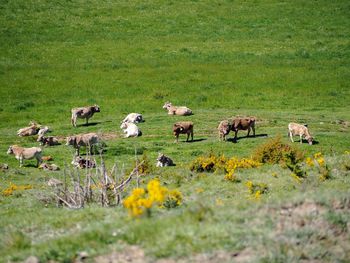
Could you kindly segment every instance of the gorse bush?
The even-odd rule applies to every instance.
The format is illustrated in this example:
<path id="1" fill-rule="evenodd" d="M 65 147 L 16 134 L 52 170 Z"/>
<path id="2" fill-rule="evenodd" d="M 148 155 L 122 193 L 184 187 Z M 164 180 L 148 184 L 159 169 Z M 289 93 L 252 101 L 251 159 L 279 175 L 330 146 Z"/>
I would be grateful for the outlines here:
<path id="1" fill-rule="evenodd" d="M 232 181 L 237 181 L 235 174 L 236 169 L 245 169 L 254 168 L 258 167 L 262 165 L 261 163 L 254 160 L 248 158 L 244 158 L 240 159 L 236 157 L 233 157 L 229 159 L 223 155 L 217 156 L 211 153 L 207 157 L 201 156 L 195 159 L 190 165 L 190 170 L 197 172 L 216 172 L 220 170 L 223 170 L 225 174 L 225 180 Z"/>
<path id="2" fill-rule="evenodd" d="M 128 209 L 130 215 L 134 217 L 138 217 L 144 214 L 151 215 L 151 208 L 155 206 L 161 207 L 172 208 L 176 207 L 180 205 L 182 201 L 182 194 L 177 190 L 170 190 L 166 187 L 161 186 L 159 180 L 151 180 L 147 185 L 147 189 L 141 188 L 137 188 L 133 189 L 131 195 L 126 198 L 123 203 L 124 207 Z"/>
<path id="3" fill-rule="evenodd" d="M 249 198 L 253 199 L 258 200 L 260 199 L 262 194 L 264 194 L 268 192 L 268 188 L 267 184 L 263 183 L 255 183 L 249 180 L 249 181 L 246 182 L 245 185 L 247 187 L 249 194 Z"/>
<path id="4" fill-rule="evenodd" d="M 292 146 L 281 142 L 281 137 L 279 136 L 270 140 L 264 144 L 261 145 L 256 148 L 253 154 L 253 160 L 262 163 L 290 165 L 295 165 L 303 160 L 304 156 L 303 152 Z"/>
<path id="5" fill-rule="evenodd" d="M 5 196 L 9 196 L 13 194 L 13 192 L 18 191 L 28 190 L 33 188 L 33 186 L 28 184 L 26 185 L 18 185 L 11 183 L 10 182 L 10 186 L 4 190 L 2 191 L 2 195 Z"/>

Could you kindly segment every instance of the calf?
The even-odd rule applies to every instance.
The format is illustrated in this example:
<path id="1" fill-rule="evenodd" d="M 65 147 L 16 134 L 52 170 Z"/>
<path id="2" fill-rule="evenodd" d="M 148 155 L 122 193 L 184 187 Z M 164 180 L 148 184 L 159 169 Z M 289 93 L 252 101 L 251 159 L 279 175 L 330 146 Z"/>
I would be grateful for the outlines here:
<path id="1" fill-rule="evenodd" d="M 122 123 L 124 122 L 133 123 L 137 123 L 144 122 L 142 115 L 138 113 L 131 113 L 127 115 L 122 122 Z"/>
<path id="2" fill-rule="evenodd" d="M 171 159 L 171 158 L 168 157 L 161 153 L 159 153 L 157 160 L 156 167 L 175 166 L 173 165 L 175 165 Z"/>
<path id="3" fill-rule="evenodd" d="M 39 130 L 39 126 L 35 123 L 32 123 L 29 127 L 25 127 L 20 129 L 17 131 L 17 135 L 23 137 L 23 136 L 27 136 L 36 135 L 37 134 Z"/>
<path id="4" fill-rule="evenodd" d="M 137 137 L 142 135 L 142 133 L 140 129 L 133 123 L 123 122 L 120 127 L 120 128 L 124 130 L 123 132 L 126 133 L 125 138 L 132 137 Z"/>
<path id="5" fill-rule="evenodd" d="M 232 126 L 228 120 L 225 120 L 221 121 L 218 127 L 219 136 L 219 140 L 221 140 L 226 141 L 226 137 L 229 133 L 232 127 Z"/>
<path id="6" fill-rule="evenodd" d="M 42 135 L 41 137 L 40 134 L 37 140 L 37 142 L 40 142 L 40 145 L 51 146 L 58 145 L 60 144 L 57 138 L 56 138 L 52 136 L 50 136 L 46 137 Z"/>
<path id="7" fill-rule="evenodd" d="M 173 106 L 172 103 L 168 102 L 167 102 L 163 105 L 163 109 L 167 109 L 169 115 L 179 115 L 181 116 L 192 115 L 192 110 L 187 107 L 183 106 L 177 107 L 179 106 Z"/>
<path id="8" fill-rule="evenodd" d="M 187 138 L 186 141 L 190 140 L 189 139 L 190 134 L 191 135 L 191 139 L 193 142 L 193 123 L 189 121 L 187 122 L 176 122 L 173 126 L 173 133 L 176 138 L 176 141 L 174 142 L 178 142 L 179 134 L 187 134 Z"/>
<path id="9" fill-rule="evenodd" d="M 76 127 L 76 122 L 78 117 L 79 118 L 86 119 L 86 124 L 88 124 L 88 120 L 97 112 L 100 112 L 100 108 L 98 105 L 94 105 L 94 106 L 81 107 L 77 108 L 73 108 L 71 111 L 72 115 L 71 118 L 71 122 L 74 127 Z"/>
<path id="10" fill-rule="evenodd" d="M 304 136 L 307 141 L 308 141 L 309 145 L 312 145 L 313 143 L 313 139 L 309 132 L 307 125 L 305 125 L 294 123 L 289 123 L 288 128 L 289 131 L 288 134 L 289 135 L 292 142 L 294 142 L 293 137 L 293 136 L 297 135 L 300 136 L 300 143 L 302 143 L 302 139 Z"/>
<path id="11" fill-rule="evenodd" d="M 50 131 L 49 127 L 47 126 L 40 128 L 38 132 L 38 136 L 41 137 L 39 136 L 44 136 L 46 133 Z"/>
<path id="12" fill-rule="evenodd" d="M 89 151 L 91 155 L 93 145 L 98 143 L 99 141 L 98 135 L 95 133 L 87 133 L 89 134 L 85 134 L 70 136 L 66 138 L 66 145 L 72 145 L 76 150 L 76 155 L 79 156 L 80 154 L 80 148 L 81 146 L 85 146 L 89 147 Z"/>
<path id="13" fill-rule="evenodd" d="M 10 146 L 7 152 L 7 154 L 13 154 L 18 161 L 19 159 L 20 166 L 21 168 L 23 164 L 23 160 L 27 159 L 31 159 L 35 158 L 37 161 L 37 168 L 42 161 L 42 160 L 41 156 L 42 152 L 41 148 L 38 147 L 26 148 L 15 145 L 11 145 L 13 146 Z"/>
<path id="14" fill-rule="evenodd" d="M 96 166 L 96 165 L 95 161 L 82 158 L 81 156 L 77 156 L 73 158 L 72 164 L 74 167 L 83 169 L 86 168 L 95 168 Z"/>
<path id="15" fill-rule="evenodd" d="M 247 137 L 249 137 L 250 131 L 253 130 L 253 136 L 255 136 L 255 124 L 256 118 L 254 117 L 247 117 L 245 118 L 234 118 L 232 121 L 232 123 L 231 130 L 235 132 L 234 140 L 236 141 L 237 139 L 237 134 L 239 130 L 248 130 Z"/>

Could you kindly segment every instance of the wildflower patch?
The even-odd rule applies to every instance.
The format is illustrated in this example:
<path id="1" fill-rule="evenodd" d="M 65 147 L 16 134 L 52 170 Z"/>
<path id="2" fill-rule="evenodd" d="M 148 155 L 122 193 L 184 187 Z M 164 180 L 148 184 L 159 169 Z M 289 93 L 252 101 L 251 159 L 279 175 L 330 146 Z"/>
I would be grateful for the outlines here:
<path id="1" fill-rule="evenodd" d="M 190 170 L 197 172 L 215 172 L 221 170 L 225 171 L 225 180 L 232 181 L 237 181 L 237 177 L 236 177 L 235 173 L 237 169 L 247 169 L 259 167 L 263 164 L 252 159 L 246 158 L 238 159 L 240 158 L 234 157 L 228 159 L 223 155 L 217 156 L 213 154 L 208 155 L 210 156 L 204 157 L 206 156 L 201 156 L 195 159 L 190 165 Z"/>
<path id="2" fill-rule="evenodd" d="M 176 190 L 171 190 L 166 187 L 161 186 L 159 180 L 151 180 L 147 185 L 147 189 L 141 188 L 137 188 L 133 189 L 131 195 L 126 198 L 123 203 L 124 207 L 128 209 L 130 215 L 134 217 L 138 217 L 144 214 L 150 216 L 152 207 L 160 207 L 173 208 L 181 205 L 182 199 L 182 195 L 180 191 Z"/>
<path id="3" fill-rule="evenodd" d="M 10 182 L 10 186 L 4 190 L 2 191 L 2 195 L 5 196 L 9 196 L 13 194 L 13 192 L 18 191 L 28 190 L 33 188 L 33 186 L 31 185 L 18 185 L 11 183 Z"/>
<path id="4" fill-rule="evenodd" d="M 246 182 L 245 185 L 247 187 L 249 194 L 249 198 L 254 200 L 258 200 L 260 199 L 262 194 L 264 194 L 268 192 L 268 188 L 267 184 L 263 183 L 254 183 L 250 180 Z"/>

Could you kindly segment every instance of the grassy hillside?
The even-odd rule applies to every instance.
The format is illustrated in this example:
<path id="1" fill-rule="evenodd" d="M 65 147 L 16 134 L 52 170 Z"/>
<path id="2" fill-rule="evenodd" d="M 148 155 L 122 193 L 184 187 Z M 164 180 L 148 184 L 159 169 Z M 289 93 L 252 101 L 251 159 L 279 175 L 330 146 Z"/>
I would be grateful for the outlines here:
<path id="1" fill-rule="evenodd" d="M 209 262 L 222 257 L 222 261 L 232 261 L 237 255 L 250 261 L 280 262 L 305 260 L 346 261 L 350 259 L 349 236 L 349 156 L 343 153 L 350 150 L 349 122 L 350 118 L 350 45 L 349 1 L 60 1 L 41 1 L 0 1 L 0 163 L 8 163 L 11 169 L 0 172 L 0 192 L 4 191 L 11 183 L 19 185 L 31 184 L 33 189 L 6 196 L 0 194 L 0 261 L 19 261 L 36 254 L 41 260 L 72 261 L 80 251 L 88 251 L 90 261 L 98 255 L 108 255 L 113 251 L 122 251 L 127 254 L 133 244 L 143 261 L 167 258 Z M 141 180 L 144 187 L 151 178 L 159 178 L 162 184 L 180 189 L 184 198 L 183 204 L 175 209 L 153 211 L 151 218 L 131 219 L 123 207 L 101 208 L 94 204 L 77 211 L 56 207 L 54 203 L 43 204 L 41 197 L 49 195 L 48 178 L 63 178 L 63 172 L 44 172 L 33 167 L 35 161 L 25 161 L 25 167 L 19 168 L 16 158 L 6 155 L 8 145 L 37 146 L 36 137 L 16 137 L 16 131 L 27 125 L 31 119 L 52 128 L 51 135 L 62 136 L 88 132 L 99 132 L 107 144 L 104 159 L 108 170 L 116 163 L 120 170 L 127 171 L 133 164 L 136 152 L 140 159 L 143 153 L 154 164 L 159 151 L 170 155 L 177 166 L 155 170 Z M 312 145 L 294 143 L 307 157 L 322 152 L 329 167 L 331 179 L 320 182 L 316 169 L 308 172 L 310 176 L 300 183 L 293 178 L 290 170 L 279 165 L 264 165 L 259 168 L 238 171 L 235 183 L 224 180 L 224 172 L 210 173 L 194 173 L 189 170 L 189 164 L 197 157 L 206 155 L 210 152 L 227 156 L 251 157 L 257 147 L 278 136 L 287 144 L 287 124 L 292 121 L 308 124 L 317 144 Z M 253 115 L 257 117 L 257 138 L 244 138 L 245 132 L 240 132 L 238 142 L 219 142 L 216 128 L 219 121 L 237 115 Z M 147 121 L 139 125 L 143 133 L 140 138 L 124 139 L 119 122 L 130 112 L 141 112 Z M 89 126 L 84 126 L 81 119 L 77 128 L 70 125 L 70 108 L 97 103 L 102 111 L 94 115 Z M 195 143 L 185 143 L 182 135 L 180 144 L 175 144 L 171 129 L 173 123 L 184 119 L 194 121 Z M 64 145 L 44 149 L 44 155 L 51 155 L 62 169 L 72 161 L 73 149 Z M 169 116 L 162 108 L 165 101 L 190 107 L 195 114 L 188 117 Z M 268 184 L 269 191 L 258 200 L 250 200 L 245 183 L 250 181 Z M 128 195 L 134 184 L 123 193 Z"/>

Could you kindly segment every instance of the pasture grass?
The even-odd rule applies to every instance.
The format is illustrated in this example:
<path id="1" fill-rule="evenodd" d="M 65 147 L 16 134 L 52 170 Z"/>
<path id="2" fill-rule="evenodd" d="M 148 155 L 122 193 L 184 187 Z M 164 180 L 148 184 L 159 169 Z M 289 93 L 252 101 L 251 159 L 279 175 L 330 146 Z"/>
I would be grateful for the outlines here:
<path id="1" fill-rule="evenodd" d="M 31 184 L 34 189 L 16 192 L 7 197 L 0 195 L 0 261 L 22 261 L 30 255 L 36 255 L 43 261 L 71 262 L 82 251 L 87 251 L 90 258 L 116 251 L 122 252 L 134 244 L 147 253 L 145 261 L 168 257 L 198 262 L 197 255 L 214 256 L 223 250 L 229 263 L 234 253 L 248 252 L 248 261 L 269 262 L 294 262 L 302 260 L 329 261 L 346 261 L 350 260 L 349 235 L 349 155 L 343 153 L 350 150 L 349 122 L 350 118 L 350 96 L 349 1 L 342 1 L 195 1 L 35 1 L 2 1 L 0 5 L 0 135 L 0 160 L 11 168 L 0 172 L 0 193 L 11 184 Z M 63 168 L 69 167 L 74 150 L 64 145 L 43 149 L 44 155 L 51 155 L 61 168 L 59 172 L 40 171 L 34 167 L 36 161 L 26 161 L 23 168 L 18 168 L 18 161 L 5 153 L 9 145 L 16 144 L 29 147 L 38 145 L 34 137 L 19 138 L 15 132 L 33 120 L 50 127 L 53 135 L 63 137 L 77 133 L 96 132 L 104 136 L 106 145 L 103 156 L 108 170 L 116 163 L 120 173 L 130 170 L 136 159 L 145 155 L 154 164 L 159 151 L 170 156 L 176 164 L 174 168 L 155 169 L 140 180 L 143 186 L 152 178 L 159 178 L 162 183 L 180 190 L 184 197 L 183 205 L 174 209 L 155 209 L 151 218 L 131 219 L 123 207 L 102 208 L 94 203 L 78 211 L 55 207 L 47 181 L 52 177 L 63 179 Z M 331 178 L 323 182 L 314 170 L 301 184 L 293 178 L 290 171 L 278 165 L 269 165 L 237 172 L 238 182 L 226 182 L 223 173 L 194 173 L 189 170 L 189 163 L 197 157 L 213 153 L 227 156 L 250 157 L 258 146 L 277 136 L 288 144 L 287 127 L 289 122 L 307 123 L 316 141 L 316 145 L 294 143 L 307 157 L 322 151 L 330 168 Z M 216 129 L 219 121 L 237 115 L 257 116 L 256 137 L 245 138 L 245 132 L 240 131 L 238 142 L 219 142 Z M 147 122 L 139 124 L 143 137 L 125 139 L 119 127 L 122 119 L 130 112 L 142 113 Z M 80 119 L 76 129 L 70 125 L 70 108 L 97 103 L 102 111 L 94 115 L 87 127 Z M 194 142 L 186 143 L 184 135 L 176 145 L 171 130 L 173 123 L 184 119 L 194 121 Z M 170 116 L 161 108 L 165 101 L 190 107 L 195 114 L 188 117 Z M 245 183 L 250 181 L 267 184 L 269 191 L 257 201 L 250 198 Z M 123 194 L 128 195 L 134 184 Z"/>

